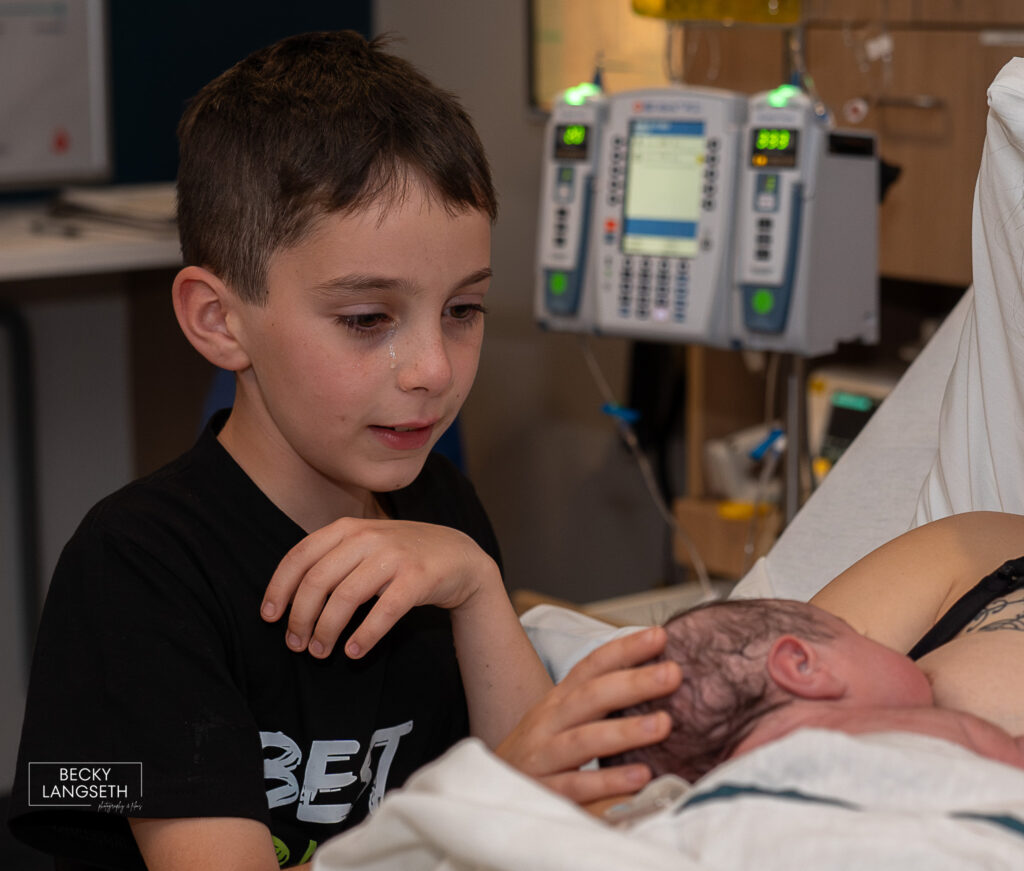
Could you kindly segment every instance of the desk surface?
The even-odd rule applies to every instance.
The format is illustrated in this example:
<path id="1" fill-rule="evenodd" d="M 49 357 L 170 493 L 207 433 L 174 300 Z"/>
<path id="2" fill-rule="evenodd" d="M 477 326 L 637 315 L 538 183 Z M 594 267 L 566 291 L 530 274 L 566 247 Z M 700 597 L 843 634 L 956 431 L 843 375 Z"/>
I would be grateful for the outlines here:
<path id="1" fill-rule="evenodd" d="M 45 204 L 0 207 L 0 282 L 174 267 L 182 264 L 177 234 L 173 231 L 151 231 L 97 220 L 79 219 L 58 222 L 49 217 Z"/>

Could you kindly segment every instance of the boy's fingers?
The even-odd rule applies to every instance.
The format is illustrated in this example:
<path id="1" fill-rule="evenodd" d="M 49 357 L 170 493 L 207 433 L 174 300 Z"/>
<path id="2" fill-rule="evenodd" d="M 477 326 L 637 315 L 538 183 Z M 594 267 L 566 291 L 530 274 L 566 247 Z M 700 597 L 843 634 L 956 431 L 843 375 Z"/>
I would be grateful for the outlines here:
<path id="1" fill-rule="evenodd" d="M 606 769 L 567 772 L 540 778 L 540 782 L 557 793 L 579 804 L 583 805 L 615 797 L 624 797 L 633 795 L 649 782 L 652 776 L 646 765 L 637 764 Z"/>
<path id="2" fill-rule="evenodd" d="M 357 566 L 332 593 L 318 616 L 314 616 L 315 622 L 310 643 L 310 651 L 314 656 L 323 657 L 329 655 L 358 608 L 373 597 L 388 589 L 392 579 L 392 571 L 383 563 L 371 566 L 364 562 Z M 353 658 L 366 653 L 397 621 L 397 617 L 389 623 L 385 619 L 388 608 L 381 609 L 379 599 L 346 642 L 346 654 Z M 398 616 L 405 613 L 406 607 Z M 380 630 L 374 631 L 379 624 Z"/>
<path id="3" fill-rule="evenodd" d="M 286 554 L 274 572 L 265 591 L 261 605 L 261 614 L 264 619 L 272 622 L 280 618 L 309 570 L 335 546 L 339 543 L 336 536 L 331 536 L 327 534 L 331 527 L 325 527 L 303 539 Z"/>
<path id="4" fill-rule="evenodd" d="M 562 683 L 571 685 L 585 682 L 599 675 L 638 665 L 656 657 L 664 648 L 667 638 L 665 630 L 661 627 L 651 627 L 605 643 L 594 650 L 574 666 Z"/>
<path id="5" fill-rule="evenodd" d="M 363 596 L 358 570 L 362 564 L 351 555 L 335 551 L 322 559 L 306 573 L 294 594 L 291 604 L 286 635 L 289 646 L 294 650 L 304 649 L 306 641 L 311 637 L 326 607 L 330 604 L 339 612 L 347 611 L 347 617 L 372 593 Z M 329 619 L 321 640 L 333 643 L 338 637 L 328 638 Z M 338 629 L 338 634 L 345 627 L 343 623 Z"/>
<path id="6" fill-rule="evenodd" d="M 552 731 L 560 731 L 601 719 L 612 713 L 652 699 L 662 698 L 675 690 L 683 679 L 680 667 L 675 662 L 661 662 L 621 669 L 605 674 L 601 674 L 578 683 L 562 682 L 553 692 L 559 702 L 550 714 Z"/>
<path id="7" fill-rule="evenodd" d="M 409 600 L 396 590 L 396 585 L 391 585 L 385 594 L 380 596 L 362 622 L 351 635 L 345 646 L 345 654 L 353 659 L 361 657 L 386 635 L 394 626 L 416 603 Z"/>
<path id="8" fill-rule="evenodd" d="M 517 746 L 513 740 L 499 747 L 497 753 L 526 774 L 536 777 L 545 777 L 553 774 L 573 771 L 593 759 L 613 756 L 631 749 L 649 745 L 665 739 L 671 731 L 671 717 L 664 711 L 652 714 L 591 722 L 563 731 L 534 746 L 529 739 L 524 746 Z"/>

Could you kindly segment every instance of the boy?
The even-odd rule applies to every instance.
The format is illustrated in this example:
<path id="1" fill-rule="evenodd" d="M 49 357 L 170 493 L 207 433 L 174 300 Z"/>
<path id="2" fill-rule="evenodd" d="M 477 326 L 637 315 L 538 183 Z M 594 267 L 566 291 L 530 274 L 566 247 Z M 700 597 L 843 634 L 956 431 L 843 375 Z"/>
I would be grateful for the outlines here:
<path id="1" fill-rule="evenodd" d="M 576 703 L 577 718 L 555 722 L 547 700 L 513 732 L 513 728 L 551 686 L 504 593 L 494 532 L 469 483 L 429 450 L 457 413 L 475 377 L 490 274 L 490 229 L 497 207 L 482 147 L 465 112 L 409 65 L 352 32 L 295 36 L 254 54 L 203 88 L 180 124 L 179 223 L 185 265 L 172 286 L 175 313 L 188 340 L 213 364 L 236 373 L 236 401 L 229 415 L 216 416 L 195 447 L 171 465 L 109 497 L 90 512 L 67 547 L 55 572 L 38 638 L 12 807 L 12 830 L 29 844 L 76 862 L 113 868 L 262 870 L 308 862 L 319 842 L 365 818 L 385 792 L 469 733 L 479 736 L 531 774 L 560 776 L 573 762 L 554 740 L 601 712 Z M 583 680 L 653 655 L 662 639 L 652 637 L 584 669 Z M 636 767 L 619 772 L 638 786 L 647 772 Z M 626 747 L 641 733 L 613 739 Z M 276 626 L 290 604 L 286 630 Z"/>
<path id="2" fill-rule="evenodd" d="M 929 680 L 912 660 L 858 633 L 840 619 L 812 605 L 790 600 L 754 599 L 704 604 L 672 618 L 666 625 L 669 636 L 665 654 L 683 668 L 683 684 L 670 696 L 638 706 L 641 710 L 664 709 L 673 717 L 673 731 L 663 743 L 628 752 L 616 761 L 645 761 L 656 775 L 671 773 L 693 782 L 719 764 L 807 726 L 848 732 L 911 731 L 951 740 L 989 758 L 1024 769 L 1024 739 L 1016 739 L 992 723 L 966 713 L 936 708 Z"/>

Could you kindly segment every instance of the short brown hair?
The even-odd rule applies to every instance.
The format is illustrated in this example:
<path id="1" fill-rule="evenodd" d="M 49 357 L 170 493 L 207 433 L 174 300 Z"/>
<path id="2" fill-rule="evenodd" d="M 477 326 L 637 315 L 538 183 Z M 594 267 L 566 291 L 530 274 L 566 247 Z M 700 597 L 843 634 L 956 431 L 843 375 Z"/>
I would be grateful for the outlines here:
<path id="1" fill-rule="evenodd" d="M 623 711 L 623 715 L 647 714 L 663 710 L 672 717 L 672 729 L 665 741 L 601 761 L 603 765 L 645 762 L 656 777 L 670 772 L 692 782 L 729 758 L 760 718 L 783 705 L 786 699 L 774 690 L 767 669 L 767 653 L 776 638 L 789 634 L 811 641 L 827 641 L 836 638 L 816 608 L 800 601 L 775 599 L 737 599 L 700 605 L 673 617 L 664 624 L 669 638 L 659 661 L 670 660 L 680 664 L 684 680 L 678 689 L 666 697 L 646 702 Z"/>
<path id="2" fill-rule="evenodd" d="M 495 219 L 497 206 L 485 152 L 469 118 L 453 95 L 435 86 L 409 63 L 382 50 L 385 39 L 368 40 L 353 31 L 298 34 L 252 54 L 205 86 L 188 105 L 179 125 L 178 221 L 184 262 L 209 268 L 248 302 L 265 302 L 267 265 L 274 251 L 298 243 L 321 216 L 361 209 L 382 198 L 399 202 L 409 183 L 424 182 L 430 194 L 452 214 L 475 208 Z"/>

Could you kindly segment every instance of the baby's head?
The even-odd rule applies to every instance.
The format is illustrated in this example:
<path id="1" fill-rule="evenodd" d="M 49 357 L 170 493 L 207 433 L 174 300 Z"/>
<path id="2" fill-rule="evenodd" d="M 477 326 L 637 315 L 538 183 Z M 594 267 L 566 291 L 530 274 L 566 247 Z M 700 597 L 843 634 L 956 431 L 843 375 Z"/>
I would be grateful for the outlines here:
<path id="1" fill-rule="evenodd" d="M 906 657 L 862 635 L 840 619 L 812 605 L 793 600 L 749 599 L 704 604 L 667 621 L 668 642 L 661 658 L 679 663 L 684 678 L 673 694 L 626 710 L 627 716 L 665 710 L 672 718 L 672 731 L 662 743 L 634 750 L 609 762 L 645 762 L 656 776 L 670 772 L 692 782 L 726 760 L 764 718 L 795 703 L 825 702 L 846 707 L 900 707 L 931 704 L 931 687 L 920 669 Z"/>
<path id="2" fill-rule="evenodd" d="M 451 215 L 476 209 L 494 221 L 497 205 L 484 150 L 470 120 L 453 95 L 433 85 L 409 63 L 384 51 L 380 39 L 369 42 L 354 31 L 295 35 L 251 55 L 205 86 L 190 103 L 179 125 L 178 222 L 185 264 L 207 268 L 246 301 L 260 305 L 267 299 L 267 266 L 274 253 L 300 242 L 325 215 L 354 213 L 382 203 L 401 204 L 411 185 L 419 185 Z"/>

